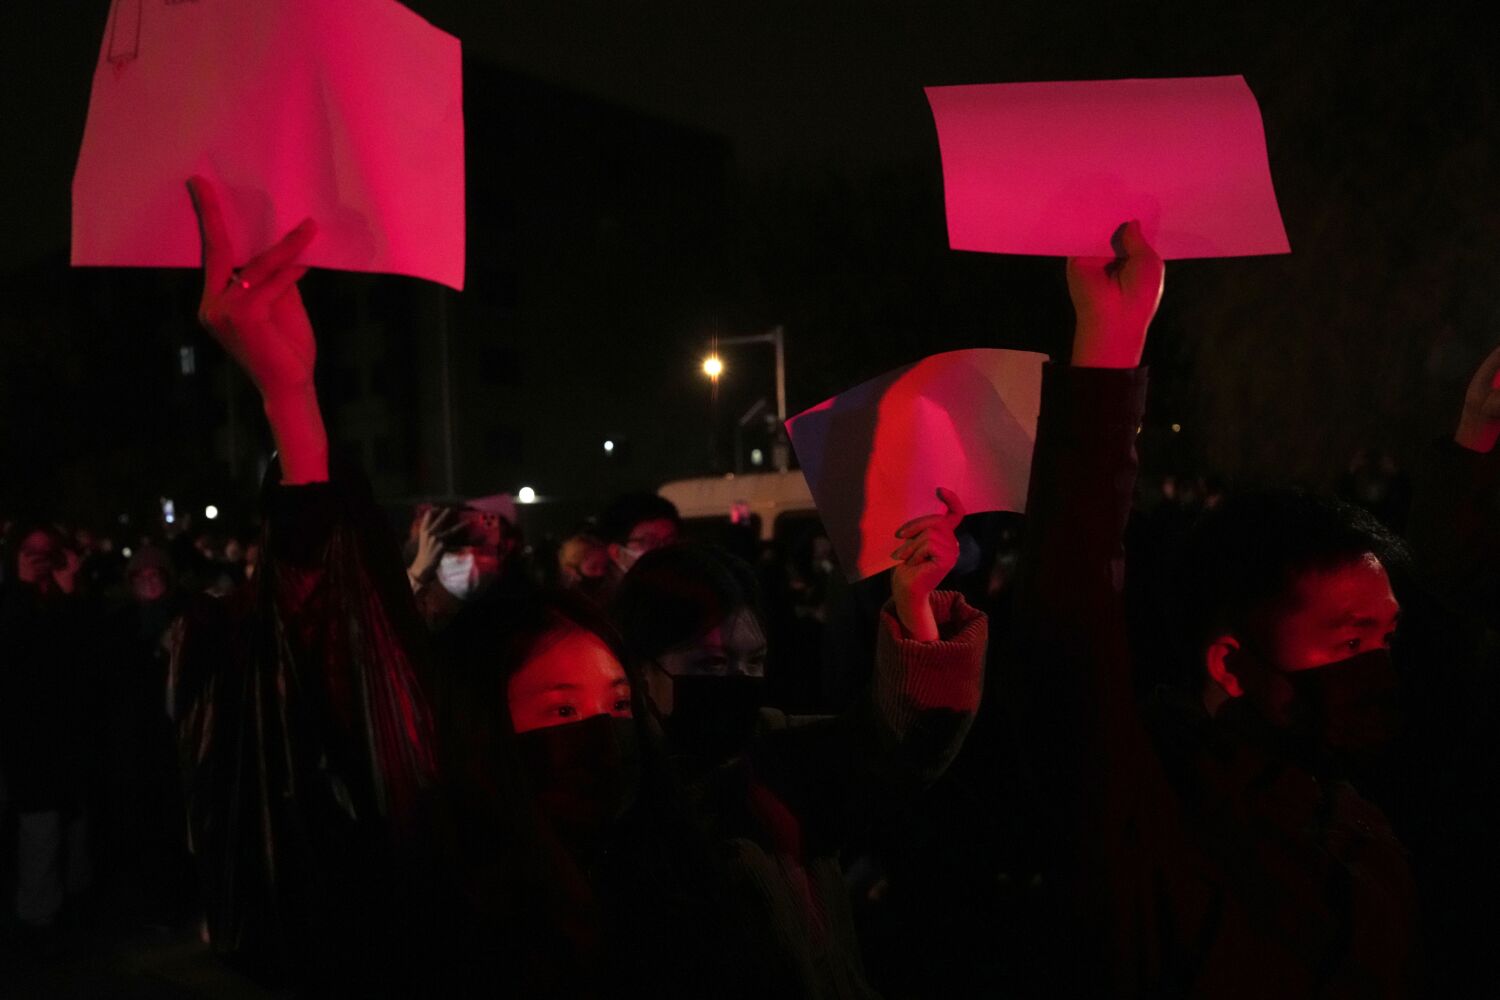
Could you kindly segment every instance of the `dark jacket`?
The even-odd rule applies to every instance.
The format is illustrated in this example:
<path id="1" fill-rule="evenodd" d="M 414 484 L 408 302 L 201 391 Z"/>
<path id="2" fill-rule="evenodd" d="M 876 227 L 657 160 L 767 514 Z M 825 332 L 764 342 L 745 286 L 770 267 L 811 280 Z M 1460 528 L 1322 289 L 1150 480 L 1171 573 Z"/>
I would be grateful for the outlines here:
<path id="1" fill-rule="evenodd" d="M 1125 569 L 1122 543 L 1136 472 L 1134 442 L 1144 405 L 1146 373 L 1047 366 L 1027 505 L 1028 517 L 1004 693 L 1021 741 L 1041 779 L 1042 868 L 1058 928 L 1057 974 L 1095 995 L 1296 996 L 1392 996 L 1409 988 L 1414 892 L 1404 852 L 1382 814 L 1346 783 L 1316 776 L 1280 751 L 1274 738 L 1238 707 L 1212 720 L 1191 704 L 1154 713 L 1152 730 L 1136 707 L 1122 602 Z"/>
<path id="2" fill-rule="evenodd" d="M 754 987 L 749 995 L 803 998 L 863 998 L 877 995 L 866 980 L 839 854 L 852 836 L 910 806 L 956 756 L 980 703 L 989 622 L 956 592 L 939 591 L 931 596 L 942 638 L 928 644 L 907 639 L 889 603 L 881 613 L 873 682 L 850 710 L 837 717 L 808 718 L 763 709 L 760 732 L 746 754 L 699 784 L 695 791 L 713 818 L 716 838 L 727 852 L 730 908 L 738 913 L 737 937 L 746 953 Z"/>

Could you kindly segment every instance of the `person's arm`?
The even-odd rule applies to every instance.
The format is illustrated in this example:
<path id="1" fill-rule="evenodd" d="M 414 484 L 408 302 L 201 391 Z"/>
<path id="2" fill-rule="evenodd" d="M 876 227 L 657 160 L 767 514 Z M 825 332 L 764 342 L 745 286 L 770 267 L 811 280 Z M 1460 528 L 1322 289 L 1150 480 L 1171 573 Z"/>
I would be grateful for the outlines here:
<path id="1" fill-rule="evenodd" d="M 835 718 L 790 720 L 787 728 L 764 735 L 753 758 L 757 776 L 796 819 L 807 854 L 831 853 L 876 819 L 896 813 L 937 778 L 957 754 L 979 705 L 988 632 L 987 617 L 967 605 L 959 594 L 934 590 L 955 566 L 959 550 L 955 531 L 965 512 L 954 493 L 941 488 L 936 493 L 948 509 L 944 514 L 917 518 L 897 530 L 891 599 L 879 616 L 875 670 L 868 689 L 847 712 Z"/>
<path id="2" fill-rule="evenodd" d="M 1140 366 L 1146 335 L 1162 293 L 1165 265 L 1132 223 L 1116 236 L 1117 259 L 1070 259 L 1067 279 L 1077 318 L 1071 362 L 1044 366 L 1042 401 L 1029 484 L 1023 542 L 1009 630 L 1001 647 L 1001 693 L 1021 755 L 1034 776 L 1037 793 L 1027 818 L 1038 825 L 1043 880 L 1063 910 L 1080 961 L 1110 980 L 1105 963 L 1151 959 L 1128 944 L 1131 935 L 1144 931 L 1136 907 L 1154 908 L 1150 867 L 1160 848 L 1153 831 L 1171 818 L 1162 776 L 1134 703 L 1123 607 L 1124 559 L 1123 540 L 1137 469 L 1135 442 L 1144 406 L 1148 378 Z"/>
<path id="3" fill-rule="evenodd" d="M 192 845 L 204 880 L 205 907 L 214 949 L 251 960 L 318 964 L 346 951 L 342 942 L 374 934 L 391 919 L 367 870 L 401 833 L 434 772 L 430 714 L 419 679 L 424 637 L 394 540 L 357 473 L 330 478 L 327 438 L 314 388 L 315 339 L 295 283 L 306 270 L 297 260 L 315 235 L 314 224 L 305 221 L 279 243 L 238 269 L 215 190 L 197 177 L 189 184 L 203 236 L 204 283 L 199 319 L 257 387 L 279 451 L 280 479 L 267 488 L 264 548 L 257 574 L 232 605 L 201 600 L 188 609 L 170 670 Z"/>
<path id="4" fill-rule="evenodd" d="M 326 432 L 313 381 L 317 344 L 296 284 L 307 270 L 299 258 L 316 236 L 317 225 L 307 218 L 280 241 L 239 269 L 234 266 L 235 255 L 216 189 L 202 177 L 191 178 L 189 188 L 198 216 L 203 248 L 204 286 L 199 309 L 200 322 L 255 384 L 276 442 L 282 465 L 282 482 L 291 486 L 328 480 L 328 449 Z"/>
<path id="5" fill-rule="evenodd" d="M 1481 363 L 1468 385 L 1458 425 L 1452 437 L 1436 443 L 1418 476 L 1408 530 L 1414 562 L 1422 582 L 1452 611 L 1492 627 L 1500 627 L 1500 449 L 1496 449 L 1500 428 L 1500 347 Z"/>

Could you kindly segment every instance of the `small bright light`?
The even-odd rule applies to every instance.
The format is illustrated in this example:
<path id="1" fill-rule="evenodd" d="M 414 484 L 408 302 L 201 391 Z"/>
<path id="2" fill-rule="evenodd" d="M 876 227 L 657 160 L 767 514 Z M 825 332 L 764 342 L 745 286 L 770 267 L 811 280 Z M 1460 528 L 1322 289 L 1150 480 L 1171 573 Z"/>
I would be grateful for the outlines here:
<path id="1" fill-rule="evenodd" d="M 207 505 L 204 510 L 204 515 L 206 519 L 213 520 L 217 518 L 219 514 L 219 509 L 214 505 Z"/>
<path id="2" fill-rule="evenodd" d="M 175 521 L 175 515 L 170 513 L 169 513 L 164 516 L 165 523 L 169 524 L 173 524 Z"/>
<path id="3" fill-rule="evenodd" d="M 605 440 L 603 444 L 603 448 L 606 453 L 612 453 L 615 447 L 615 443 L 611 440 Z"/>
<path id="4" fill-rule="evenodd" d="M 752 465 L 759 466 L 763 464 L 764 458 L 762 450 L 758 448 L 751 450 L 750 457 Z"/>
<path id="5" fill-rule="evenodd" d="M 536 494 L 534 489 L 528 486 L 524 486 L 519 489 L 516 497 L 517 501 L 523 504 L 530 504 L 536 502 Z"/>
<path id="6" fill-rule="evenodd" d="M 712 379 L 716 379 L 722 374 L 724 366 L 721 360 L 716 356 L 710 356 L 703 361 L 702 369 L 705 374 Z"/>
<path id="7" fill-rule="evenodd" d="M 124 558 L 128 559 L 132 557 L 132 549 L 127 546 L 122 548 L 122 554 Z"/>
<path id="8" fill-rule="evenodd" d="M 1180 423 L 1171 423 L 1171 429 L 1173 433 L 1179 433 L 1182 428 Z"/>

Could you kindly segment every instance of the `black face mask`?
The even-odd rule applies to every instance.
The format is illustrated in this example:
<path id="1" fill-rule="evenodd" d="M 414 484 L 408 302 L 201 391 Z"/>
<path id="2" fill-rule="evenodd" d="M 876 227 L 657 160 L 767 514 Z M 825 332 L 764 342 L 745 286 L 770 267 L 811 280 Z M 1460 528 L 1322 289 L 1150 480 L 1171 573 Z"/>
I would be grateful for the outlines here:
<path id="1" fill-rule="evenodd" d="M 1241 648 L 1233 667 L 1247 694 L 1252 696 L 1265 720 L 1286 733 L 1293 745 L 1340 754 L 1365 754 L 1381 751 L 1394 740 L 1400 731 L 1399 682 L 1388 650 L 1375 650 L 1317 668 L 1289 672 L 1273 668 L 1249 651 Z"/>
<path id="2" fill-rule="evenodd" d="M 670 675 L 673 687 L 673 708 L 671 714 L 662 718 L 661 723 L 674 751 L 712 763 L 725 761 L 743 751 L 753 735 L 759 711 L 764 699 L 764 679 L 759 677 L 733 676 Z"/>
<path id="3" fill-rule="evenodd" d="M 1372 651 L 1316 669 L 1287 673 L 1286 678 L 1294 692 L 1295 717 L 1303 717 L 1322 745 L 1334 751 L 1366 752 L 1379 750 L 1390 744 L 1400 732 L 1399 684 L 1389 650 Z"/>
<path id="4" fill-rule="evenodd" d="M 621 817 L 632 804 L 638 791 L 640 772 L 634 719 L 598 715 L 579 722 L 527 731 L 515 737 L 519 758 L 540 810 L 566 843 L 594 840 L 611 823 Z"/>

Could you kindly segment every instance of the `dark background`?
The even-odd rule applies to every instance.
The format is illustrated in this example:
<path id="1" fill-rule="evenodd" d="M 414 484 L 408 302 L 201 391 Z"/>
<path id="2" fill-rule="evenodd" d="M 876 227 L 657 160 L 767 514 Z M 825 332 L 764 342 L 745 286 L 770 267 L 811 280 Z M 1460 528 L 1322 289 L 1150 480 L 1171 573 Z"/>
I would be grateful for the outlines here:
<path id="1" fill-rule="evenodd" d="M 1148 467 L 1220 473 L 1234 480 L 1329 484 L 1359 447 L 1384 446 L 1407 464 L 1456 417 L 1464 380 L 1499 336 L 1495 145 L 1500 125 L 1493 35 L 1458 7 L 1311 3 L 1220 5 L 950 2 L 915 4 L 485 3 L 433 0 L 410 5 L 464 40 L 469 192 L 469 288 L 460 296 L 404 278 L 314 274 L 306 289 L 322 344 L 319 378 L 335 443 L 361 460 L 387 500 L 439 494 L 450 488 L 441 419 L 439 333 L 446 329 L 453 402 L 453 490 L 470 495 L 531 485 L 563 511 L 585 511 L 614 490 L 730 468 L 732 421 L 772 388 L 769 350 L 736 348 L 716 399 L 696 366 L 711 339 L 786 327 L 791 413 L 893 366 L 942 350 L 971 346 L 1053 347 L 1065 343 L 1070 320 L 1060 262 L 947 251 L 936 138 L 921 88 L 926 84 L 1243 73 L 1262 105 L 1273 175 L 1294 253 L 1286 257 L 1174 263 L 1150 350 L 1155 386 L 1142 447 Z M 31 507 L 106 524 L 125 512 L 146 518 L 160 495 L 249 517 L 266 441 L 249 387 L 194 327 L 195 276 L 186 272 L 72 271 L 67 266 L 70 182 L 107 3 L 9 4 L 4 15 L 0 172 L 0 511 Z"/>

